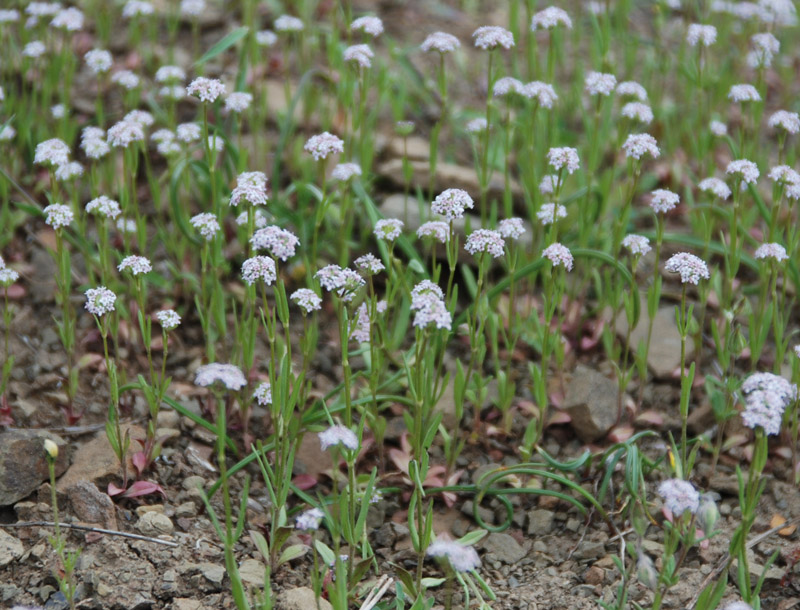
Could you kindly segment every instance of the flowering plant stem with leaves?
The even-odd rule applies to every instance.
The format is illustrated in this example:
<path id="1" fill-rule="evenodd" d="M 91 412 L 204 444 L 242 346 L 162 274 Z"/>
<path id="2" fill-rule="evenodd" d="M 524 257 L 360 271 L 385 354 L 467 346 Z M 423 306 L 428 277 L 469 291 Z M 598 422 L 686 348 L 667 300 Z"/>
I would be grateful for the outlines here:
<path id="1" fill-rule="evenodd" d="M 58 455 L 58 447 L 53 441 L 47 440 L 45 444 L 50 481 L 51 501 L 55 533 L 49 540 L 61 563 L 61 568 L 55 574 L 61 592 L 67 601 L 71 610 L 75 610 L 76 606 L 75 596 L 77 587 L 75 580 L 75 570 L 81 550 L 67 551 L 66 546 L 66 539 L 60 527 L 56 485 L 55 463 Z"/>

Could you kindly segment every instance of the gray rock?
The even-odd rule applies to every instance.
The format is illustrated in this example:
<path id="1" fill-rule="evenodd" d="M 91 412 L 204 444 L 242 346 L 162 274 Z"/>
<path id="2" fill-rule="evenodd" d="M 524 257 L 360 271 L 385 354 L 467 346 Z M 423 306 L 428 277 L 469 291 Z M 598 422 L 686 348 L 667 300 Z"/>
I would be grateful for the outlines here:
<path id="1" fill-rule="evenodd" d="M 577 435 L 583 442 L 592 442 L 604 436 L 617 421 L 619 391 L 617 382 L 606 377 L 595 370 L 578 364 L 568 385 L 564 404 L 564 408 L 569 414 L 572 420 L 571 424 Z"/>
<path id="2" fill-rule="evenodd" d="M 316 600 L 313 590 L 307 587 L 301 587 L 285 591 L 278 596 L 276 610 L 333 610 L 333 606 L 326 600 L 322 599 Z"/>
<path id="3" fill-rule="evenodd" d="M 143 535 L 155 537 L 160 535 L 169 534 L 173 531 L 174 527 L 172 521 L 165 515 L 158 512 L 153 511 L 142 514 L 137 523 L 136 527 Z"/>
<path id="4" fill-rule="evenodd" d="M 573 555 L 574 558 L 580 560 L 593 560 L 602 557 L 605 553 L 605 543 L 585 540 L 578 545 L 578 548 Z"/>
<path id="5" fill-rule="evenodd" d="M 515 564 L 525 557 L 525 551 L 511 535 L 503 533 L 492 533 L 483 541 L 483 549 L 492 554 L 500 561 L 507 564 Z"/>
<path id="6" fill-rule="evenodd" d="M 205 479 L 201 476 L 196 475 L 192 475 L 183 480 L 182 485 L 185 490 L 190 491 L 196 490 L 199 486 L 200 489 L 205 487 Z"/>
<path id="7" fill-rule="evenodd" d="M 182 518 L 193 517 L 197 515 L 197 508 L 195 502 L 189 501 L 179 505 L 176 510 L 175 514 L 176 518 Z"/>
<path id="8" fill-rule="evenodd" d="M 528 512 L 528 525 L 527 534 L 532 535 L 543 536 L 551 533 L 553 528 L 555 515 L 552 511 L 540 509 L 535 509 Z"/>
<path id="9" fill-rule="evenodd" d="M 22 543 L 16 538 L 5 532 L 4 530 L 0 529 L 0 567 L 1 569 L 22 556 L 24 549 Z"/>
<path id="10" fill-rule="evenodd" d="M 241 578 L 244 583 L 252 585 L 256 587 L 263 588 L 265 583 L 265 566 L 261 561 L 254 559 L 246 559 L 239 567 L 239 573 Z"/>
<path id="11" fill-rule="evenodd" d="M 93 483 L 86 481 L 80 481 L 67 490 L 67 494 L 73 513 L 78 520 L 89 523 L 96 524 L 108 529 L 117 529 L 117 524 L 114 504 L 109 496 L 99 491 Z"/>
<path id="12" fill-rule="evenodd" d="M 204 563 L 199 566 L 201 574 L 210 582 L 214 584 L 220 585 L 225 577 L 225 570 L 224 566 L 210 563 Z"/>
<path id="13" fill-rule="evenodd" d="M 55 435 L 43 430 L 11 430 L 0 434 L 0 506 L 10 506 L 28 496 L 49 478 L 49 473 L 46 455 L 43 444 L 45 439 L 53 440 L 59 447 L 59 456 L 56 462 L 56 475 L 63 473 L 67 466 L 66 441 Z"/>

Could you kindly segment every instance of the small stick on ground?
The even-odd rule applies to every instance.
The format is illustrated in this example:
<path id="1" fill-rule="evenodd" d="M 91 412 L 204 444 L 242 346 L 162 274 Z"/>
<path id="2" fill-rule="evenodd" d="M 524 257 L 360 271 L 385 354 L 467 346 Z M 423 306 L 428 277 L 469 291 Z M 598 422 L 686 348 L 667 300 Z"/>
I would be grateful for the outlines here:
<path id="1" fill-rule="evenodd" d="M 177 543 L 150 537 L 119 531 L 74 524 L 60 523 L 58 525 L 63 528 L 78 530 L 128 538 L 132 539 L 145 541 L 168 546 L 175 547 L 179 546 Z M 53 522 L 41 521 L 35 521 L 31 522 L 22 522 L 11 524 L 0 524 L 0 528 L 42 527 L 54 527 L 57 525 Z"/>

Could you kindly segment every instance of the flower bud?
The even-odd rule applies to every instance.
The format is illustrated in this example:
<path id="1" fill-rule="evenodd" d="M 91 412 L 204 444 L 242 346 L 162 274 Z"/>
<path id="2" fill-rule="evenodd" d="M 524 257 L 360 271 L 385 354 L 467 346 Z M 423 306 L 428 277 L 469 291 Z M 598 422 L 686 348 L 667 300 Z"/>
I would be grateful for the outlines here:
<path id="1" fill-rule="evenodd" d="M 711 534 L 716 523 L 719 518 L 720 514 L 715 501 L 709 494 L 704 494 L 701 498 L 699 507 L 696 516 L 698 525 L 707 536 Z"/>
<path id="2" fill-rule="evenodd" d="M 637 563 L 637 578 L 640 582 L 654 592 L 658 585 L 659 576 L 651 558 L 641 551 Z"/>
<path id="3" fill-rule="evenodd" d="M 56 460 L 58 456 L 58 447 L 56 443 L 49 439 L 44 439 L 44 448 L 48 455 L 50 460 Z"/>

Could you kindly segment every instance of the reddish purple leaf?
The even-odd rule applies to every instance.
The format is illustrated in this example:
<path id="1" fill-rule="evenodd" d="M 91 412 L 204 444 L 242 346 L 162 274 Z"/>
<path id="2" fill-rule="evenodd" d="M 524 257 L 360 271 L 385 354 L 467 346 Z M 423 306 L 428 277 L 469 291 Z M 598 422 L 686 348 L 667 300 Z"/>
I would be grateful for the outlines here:
<path id="1" fill-rule="evenodd" d="M 296 487 L 302 491 L 305 491 L 314 487 L 318 483 L 317 478 L 311 475 L 307 474 L 301 474 L 293 477 L 293 483 Z"/>

